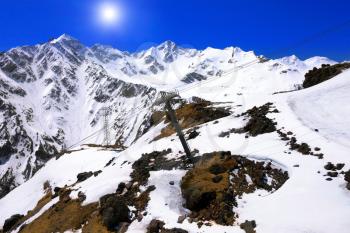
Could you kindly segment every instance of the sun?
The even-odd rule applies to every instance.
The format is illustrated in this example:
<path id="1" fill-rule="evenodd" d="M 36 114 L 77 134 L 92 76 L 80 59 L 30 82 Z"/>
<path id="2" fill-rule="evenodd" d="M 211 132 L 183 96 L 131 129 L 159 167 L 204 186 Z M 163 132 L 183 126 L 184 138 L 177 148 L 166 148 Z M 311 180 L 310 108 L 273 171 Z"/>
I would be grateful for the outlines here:
<path id="1" fill-rule="evenodd" d="M 112 25 L 118 23 L 119 19 L 120 21 L 120 16 L 121 16 L 119 7 L 117 5 L 110 3 L 104 3 L 100 5 L 99 10 L 99 17 L 101 22 L 106 25 Z"/>

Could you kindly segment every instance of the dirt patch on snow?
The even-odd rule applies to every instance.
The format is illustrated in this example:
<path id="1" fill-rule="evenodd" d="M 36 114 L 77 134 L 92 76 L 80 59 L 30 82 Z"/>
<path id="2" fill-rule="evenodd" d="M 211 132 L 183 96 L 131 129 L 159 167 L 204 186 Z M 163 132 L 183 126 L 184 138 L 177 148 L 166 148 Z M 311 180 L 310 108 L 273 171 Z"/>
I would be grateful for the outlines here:
<path id="1" fill-rule="evenodd" d="M 309 71 L 305 74 L 305 79 L 303 83 L 303 87 L 306 88 L 313 86 L 328 80 L 342 73 L 342 71 L 350 68 L 350 63 L 339 63 L 341 64 L 329 65 L 323 65 L 319 68 L 315 68 Z"/>
<path id="2" fill-rule="evenodd" d="M 155 186 L 147 186 L 148 179 L 150 175 L 150 171 L 167 170 L 171 170 L 175 168 L 183 168 L 185 165 L 181 159 L 177 160 L 173 159 L 169 160 L 165 156 L 173 151 L 169 150 L 158 151 L 142 154 L 141 158 L 132 164 L 133 171 L 130 175 L 132 179 L 128 184 L 120 183 L 115 193 L 106 195 L 100 198 L 100 214 L 102 217 L 103 224 L 110 230 L 115 229 L 127 229 L 130 223 L 136 220 L 141 221 L 143 217 L 148 214 L 145 210 L 150 199 L 149 195 L 155 188 Z M 130 205 L 135 208 L 129 209 Z"/>
<path id="3" fill-rule="evenodd" d="M 256 222 L 254 220 L 250 221 L 246 220 L 245 222 L 240 224 L 240 228 L 243 230 L 247 233 L 256 233 L 255 229 L 256 227 Z"/>
<path id="4" fill-rule="evenodd" d="M 184 164 L 181 159 L 177 160 L 167 160 L 166 155 L 172 152 L 170 149 L 162 151 L 156 151 L 147 154 L 143 154 L 132 166 L 134 170 L 130 175 L 132 179 L 129 183 L 120 183 L 116 188 L 115 193 L 105 195 L 100 198 L 99 202 L 92 203 L 87 205 L 81 205 L 86 197 L 84 193 L 79 192 L 78 199 L 71 199 L 70 194 L 73 188 L 72 187 L 54 188 L 54 194 L 52 194 L 50 184 L 45 182 L 44 187 L 48 190 L 48 194 L 38 203 L 37 207 L 26 216 L 15 219 L 16 221 L 11 229 L 14 229 L 22 224 L 26 220 L 38 212 L 41 208 L 55 197 L 59 196 L 59 201 L 32 222 L 22 227 L 20 232 L 34 232 L 38 233 L 57 232 L 64 232 L 68 230 L 76 230 L 81 229 L 83 233 L 108 232 L 125 232 L 132 221 L 141 221 L 143 217 L 148 214 L 145 210 L 150 199 L 149 194 L 156 188 L 153 186 L 147 186 L 150 171 L 165 170 L 170 170 L 174 168 L 184 168 Z M 82 181 L 95 174 L 92 172 L 78 174 L 78 180 Z"/>
<path id="5" fill-rule="evenodd" d="M 57 232 L 64 232 L 68 230 L 76 230 L 81 229 L 83 225 L 88 223 L 91 217 L 98 207 L 98 203 L 93 203 L 83 206 L 79 200 L 74 200 L 69 197 L 71 190 L 63 188 L 59 192 L 59 201 L 40 216 L 32 222 L 27 225 L 24 225 L 21 229 L 20 233 L 30 233 L 34 232 L 38 233 Z"/>
<path id="6" fill-rule="evenodd" d="M 283 127 L 282 129 L 278 129 L 277 132 L 279 135 L 282 141 L 287 141 L 286 146 L 290 146 L 289 147 L 290 150 L 294 150 L 304 155 L 310 155 L 320 158 L 318 159 L 323 159 L 323 155 L 325 154 L 318 152 L 322 149 L 318 147 L 315 147 L 313 150 L 310 146 L 310 145 L 304 142 L 298 142 L 296 137 L 294 133 L 290 131 L 286 132 L 284 132 Z"/>
<path id="7" fill-rule="evenodd" d="M 252 136 L 256 136 L 261 134 L 274 132 L 276 129 L 275 125 L 277 124 L 272 120 L 265 116 L 269 113 L 276 113 L 280 112 L 276 109 L 273 109 L 272 111 L 273 105 L 272 103 L 267 103 L 259 107 L 254 107 L 241 115 L 250 117 L 245 127 L 243 127 L 243 132 L 247 132 Z"/>
<path id="8" fill-rule="evenodd" d="M 192 127 L 222 118 L 230 115 L 231 113 L 228 108 L 220 107 L 215 107 L 211 102 L 203 100 L 198 100 L 195 102 L 182 104 L 176 111 L 176 115 L 180 124 L 183 129 L 191 128 Z M 170 117 L 164 112 L 156 112 L 152 114 L 152 119 L 153 124 L 157 124 L 164 120 L 167 126 L 161 130 L 161 134 L 157 136 L 154 140 L 158 140 L 162 138 L 167 137 L 175 133 L 175 130 L 170 122 Z"/>
<path id="9" fill-rule="evenodd" d="M 218 137 L 228 137 L 232 133 L 247 133 L 251 136 L 255 137 L 261 134 L 270 133 L 276 131 L 276 123 L 265 115 L 269 114 L 267 113 L 278 113 L 279 111 L 275 108 L 274 108 L 272 103 L 267 103 L 259 107 L 255 106 L 244 113 L 241 114 L 236 117 L 244 117 L 248 120 L 245 126 L 241 128 L 234 128 L 227 131 L 221 132 Z"/>
<path id="10" fill-rule="evenodd" d="M 187 172 L 185 176 L 182 178 L 181 185 L 182 194 L 185 200 L 185 206 L 192 211 L 190 218 L 202 225 L 204 221 L 214 221 L 218 224 L 225 225 L 232 225 L 238 215 L 233 212 L 233 207 L 237 205 L 236 198 L 241 196 L 245 193 L 251 193 L 258 189 L 263 189 L 269 191 L 274 191 L 281 187 L 288 178 L 288 174 L 280 169 L 274 168 L 271 163 L 259 162 L 250 160 L 241 156 L 231 155 L 231 152 L 212 152 L 214 153 L 204 154 L 201 159 L 195 164 L 194 168 Z"/>
<path id="11" fill-rule="evenodd" d="M 164 222 L 159 220 L 153 219 L 150 223 L 147 229 L 146 233 L 188 233 L 188 231 L 179 228 L 175 228 L 169 229 L 164 228 L 165 223 Z"/>

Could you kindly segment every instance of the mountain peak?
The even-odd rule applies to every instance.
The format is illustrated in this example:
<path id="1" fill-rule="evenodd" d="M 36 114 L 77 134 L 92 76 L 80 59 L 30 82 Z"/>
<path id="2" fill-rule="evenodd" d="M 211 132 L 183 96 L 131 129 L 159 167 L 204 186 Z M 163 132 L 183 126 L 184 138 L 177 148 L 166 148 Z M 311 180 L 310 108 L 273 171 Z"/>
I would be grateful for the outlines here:
<path id="1" fill-rule="evenodd" d="M 304 61 L 304 63 L 311 67 L 317 67 L 323 64 L 328 64 L 332 65 L 337 63 L 337 62 L 326 57 L 319 56 L 315 56 L 310 58 L 309 58 Z"/>
<path id="2" fill-rule="evenodd" d="M 169 53 L 176 52 L 178 49 L 179 48 L 176 43 L 170 40 L 166 40 L 166 41 L 162 43 L 156 47 L 157 50 L 162 51 L 166 53 Z"/>
<path id="3" fill-rule="evenodd" d="M 167 40 L 165 41 L 158 46 L 157 47 L 161 49 L 162 48 L 173 48 L 177 47 L 176 43 L 170 40 Z"/>
<path id="4" fill-rule="evenodd" d="M 163 61 L 167 63 L 172 62 L 177 58 L 178 49 L 177 44 L 172 41 L 168 40 L 157 46 L 157 50 L 162 52 L 163 54 Z"/>
<path id="5" fill-rule="evenodd" d="M 57 43 L 67 41 L 74 41 L 78 42 L 78 40 L 71 36 L 67 34 L 63 34 L 57 38 L 50 41 L 50 43 L 54 44 Z"/>
<path id="6" fill-rule="evenodd" d="M 278 59 L 279 60 L 283 63 L 285 64 L 292 65 L 298 63 L 302 62 L 301 61 L 296 55 L 290 55 L 292 56 L 288 56 Z"/>

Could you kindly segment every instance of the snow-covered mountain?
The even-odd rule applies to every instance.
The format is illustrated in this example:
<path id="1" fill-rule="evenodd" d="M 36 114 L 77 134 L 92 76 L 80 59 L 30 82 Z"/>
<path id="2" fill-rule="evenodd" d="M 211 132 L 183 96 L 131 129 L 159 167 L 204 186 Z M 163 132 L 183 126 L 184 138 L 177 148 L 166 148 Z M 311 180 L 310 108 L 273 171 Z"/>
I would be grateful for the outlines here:
<path id="1" fill-rule="evenodd" d="M 111 108 L 110 122 L 114 124 L 112 132 L 114 139 L 118 139 L 127 145 L 139 137 L 147 126 L 146 116 L 149 112 L 142 109 L 152 102 L 148 99 L 154 99 L 157 91 L 151 87 L 143 85 L 128 83 L 111 75 L 99 63 L 98 58 L 90 59 L 88 53 L 93 53 L 90 49 L 85 47 L 76 40 L 65 35 L 56 40 L 40 45 L 15 48 L 1 55 L 0 59 L 1 103 L 1 131 L 0 196 L 5 195 L 9 190 L 29 178 L 49 159 L 60 151 L 64 145 L 69 146 L 102 128 L 102 108 L 107 107 Z M 102 142 L 101 132 L 94 140 L 85 142 Z M 128 116 L 132 111 L 143 110 L 136 115 Z"/>
<path id="2" fill-rule="evenodd" d="M 285 147 L 274 133 L 250 139 L 248 146 L 241 134 L 233 134 L 228 138 L 217 137 L 221 133 L 244 124 L 245 120 L 237 117 L 250 108 L 272 102 L 282 114 L 271 113 L 279 127 L 286 127 L 299 135 L 309 134 L 315 138 L 317 133 L 306 126 L 321 128 L 325 117 L 314 115 L 303 114 L 304 106 L 310 110 L 313 105 L 310 101 L 301 104 L 300 96 L 305 95 L 308 100 L 315 98 L 311 92 L 276 94 L 300 89 L 307 71 L 323 64 L 335 64 L 336 62 L 324 57 L 315 57 L 302 61 L 294 55 L 278 59 L 268 59 L 263 56 L 258 56 L 252 51 L 247 52 L 237 47 L 222 49 L 209 48 L 202 50 L 181 47 L 170 41 L 133 54 L 103 45 L 85 46 L 75 39 L 67 34 L 43 44 L 15 48 L 0 54 L 0 206 L 6 206 L 7 211 L 0 211 L 0 228 L 6 218 L 17 213 L 24 214 L 34 208 L 43 195 L 42 184 L 47 180 L 53 188 L 68 185 L 87 194 L 87 203 L 96 202 L 103 195 L 113 192 L 120 181 L 127 182 L 132 169 L 130 164 L 140 159 L 141 154 L 171 149 L 168 158 L 178 159 L 181 154 L 176 153 L 181 149 L 180 144 L 173 143 L 175 135 L 154 141 L 155 137 L 164 133 L 165 122 L 156 125 L 152 117 L 160 107 L 152 105 L 159 96 L 160 91 L 178 90 L 182 98 L 191 102 L 194 96 L 209 100 L 217 108 L 228 105 L 233 115 L 223 118 L 218 125 L 209 123 L 200 126 L 200 135 L 189 144 L 202 154 L 220 150 L 226 150 L 262 159 L 270 159 L 278 166 L 290 172 L 295 164 L 310 163 L 310 167 L 301 168 L 304 172 L 311 167 L 315 173 L 301 184 L 306 186 L 320 178 L 315 176 L 323 161 L 314 163 L 308 158 L 303 158 L 296 152 L 291 152 L 297 159 L 277 157 L 284 154 Z M 87 149 L 69 154 L 76 159 L 70 159 L 67 154 L 56 160 L 51 158 L 57 156 L 62 149 L 69 147 L 80 149 L 81 144 L 101 144 L 103 140 L 103 116 L 105 108 L 109 108 L 110 132 L 112 143 L 120 147 L 121 152 L 102 152 L 98 149 Z M 171 171 L 153 171 L 149 184 L 161 185 L 165 192 L 169 191 L 166 183 L 176 180 L 175 194 L 179 192 L 178 186 L 184 170 Z M 334 141 L 326 143 L 321 131 L 317 144 L 325 145 L 327 161 L 344 162 L 343 151 L 347 144 Z M 157 207 L 161 209 L 164 221 L 171 227 L 177 227 L 171 216 L 172 209 L 161 207 L 153 200 L 160 196 L 162 201 L 169 194 L 154 192 L 148 210 L 154 218 Z M 78 173 L 99 170 L 103 172 L 91 183 L 90 179 L 85 183 L 75 185 L 73 181 Z M 140 223 L 131 225 L 132 232 L 144 232 L 145 226 L 151 219 L 145 217 Z M 171 207 L 176 207 L 176 218 L 187 211 L 180 206 L 176 195 L 171 198 Z M 260 154 L 260 145 L 277 143 L 278 156 L 272 149 Z M 333 140 L 346 124 L 324 132 Z M 292 170 L 300 178 L 292 179 L 286 186 L 300 182 L 301 172 Z M 263 232 L 270 232 L 272 225 L 268 221 L 262 224 Z M 17 199 L 24 199 L 23 204 L 12 208 L 8 206 Z M 218 227 L 216 232 L 241 232 L 225 227 Z M 113 158 L 120 170 L 104 165 Z M 335 159 L 328 156 L 333 147 L 340 153 Z M 241 211 L 243 217 L 253 218 L 252 212 Z M 288 229 L 278 226 L 279 232 L 300 232 Z M 197 228 L 188 222 L 187 230 L 197 232 Z M 59 169 L 68 169 L 67 174 L 55 174 Z M 47 209 L 57 202 L 57 198 L 48 203 Z M 265 210 L 269 208 L 261 202 L 256 204 Z M 320 101 L 316 107 L 322 108 L 326 100 Z M 205 226 L 202 232 L 212 232 L 209 226 Z M 262 222 L 264 213 L 260 210 L 258 217 Z M 347 109 L 333 108 L 336 113 Z M 335 199 L 342 195 L 338 192 L 333 194 Z M 247 208 L 256 211 L 251 203 Z M 77 196 L 79 191 L 74 191 L 73 196 Z M 4 196 L 18 185 L 8 196 Z M 102 154 L 100 159 L 93 155 Z M 315 229 L 307 228 L 319 232 L 320 228 Z M 282 194 L 281 201 L 287 197 Z M 110 180 L 113 175 L 117 180 Z M 30 186 L 34 191 L 28 192 Z M 331 128 L 330 122 L 326 127 Z"/>
<path id="3" fill-rule="evenodd" d="M 62 36 L 44 44 L 14 48 L 0 55 L 1 107 L 2 111 L 1 130 L 0 196 L 4 195 L 12 188 L 28 179 L 50 158 L 65 146 L 71 145 L 102 127 L 102 107 L 111 107 L 113 112 L 110 119 L 115 125 L 112 132 L 114 138 L 122 139 L 126 146 L 139 137 L 147 126 L 147 117 L 150 113 L 145 110 L 140 114 L 125 117 L 125 115 L 151 104 L 155 99 L 157 90 L 166 90 L 200 81 L 229 75 L 237 88 L 273 92 L 290 90 L 302 82 L 304 73 L 311 68 L 326 63 L 336 63 L 326 58 L 317 57 L 302 61 L 295 56 L 266 61 L 252 52 L 246 52 L 234 46 L 223 50 L 211 48 L 200 50 L 183 48 L 170 41 L 137 53 L 122 52 L 109 46 L 95 45 L 90 48 L 85 46 L 75 39 L 67 35 Z M 88 142 L 100 143 L 103 136 L 99 136 Z M 270 85 L 270 81 L 276 84 Z"/>

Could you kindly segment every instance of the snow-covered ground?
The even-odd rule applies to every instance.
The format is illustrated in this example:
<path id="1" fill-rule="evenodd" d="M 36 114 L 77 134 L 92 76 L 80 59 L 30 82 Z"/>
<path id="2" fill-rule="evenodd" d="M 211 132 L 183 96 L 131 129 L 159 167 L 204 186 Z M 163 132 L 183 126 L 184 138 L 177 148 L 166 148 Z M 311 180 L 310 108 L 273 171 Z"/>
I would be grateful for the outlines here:
<path id="1" fill-rule="evenodd" d="M 224 130 L 244 125 L 243 119 L 230 116 L 220 119 L 216 125 L 210 122 L 201 126 L 199 130 L 200 136 L 189 141 L 190 147 L 198 149 L 200 153 L 222 150 L 229 150 L 233 153 L 243 155 L 253 159 L 270 160 L 276 165 L 288 171 L 290 177 L 280 189 L 273 193 L 259 192 L 242 196 L 235 211 L 240 215 L 236 226 L 203 226 L 199 230 L 197 225 L 186 220 L 181 224 L 177 223 L 178 217 L 189 212 L 184 208 L 179 183 L 185 171 L 179 170 L 152 172 L 147 185 L 156 185 L 156 190 L 151 193 L 147 209 L 148 215 L 140 222 L 136 221 L 131 224 L 128 232 L 143 232 L 151 220 L 155 218 L 165 221 L 167 228 L 179 227 L 192 232 L 242 232 L 238 225 L 246 220 L 255 220 L 257 224 L 256 231 L 260 233 L 270 233 L 274 232 L 289 233 L 315 232 L 320 233 L 347 233 L 350 228 L 350 193 L 345 187 L 345 182 L 341 175 L 331 181 L 326 181 L 324 165 L 329 162 L 346 164 L 344 170 L 350 169 L 350 163 L 348 138 L 349 122 L 347 117 L 350 113 L 349 102 L 350 72 L 348 71 L 333 79 L 305 90 L 277 95 L 261 95 L 257 93 L 245 93 L 241 96 L 234 95 L 220 100 L 233 102 L 234 114 L 238 114 L 255 105 L 272 102 L 280 112 L 267 115 L 278 123 L 277 127 L 293 131 L 297 139 L 314 147 L 319 146 L 324 154 L 324 160 L 313 156 L 306 156 L 294 151 L 287 155 L 288 148 L 275 132 L 246 139 L 243 134 L 231 134 L 229 138 L 217 137 Z M 24 214 L 35 206 L 37 201 L 44 195 L 43 183 L 48 180 L 53 187 L 75 184 L 78 172 L 102 170 L 102 173 L 74 186 L 75 190 L 70 196 L 77 197 L 78 191 L 83 191 L 87 196 L 85 204 L 97 201 L 104 194 L 113 193 L 119 182 L 127 182 L 132 169 L 125 161 L 134 162 L 144 153 L 171 148 L 173 152 L 168 157 L 179 157 L 176 152 L 182 149 L 175 135 L 149 143 L 160 131 L 162 124 L 151 130 L 125 151 L 117 152 L 86 148 L 50 161 L 30 180 L 17 188 L 0 201 L 0 226 L 5 219 L 16 213 Z M 202 97 L 209 99 L 216 94 L 203 92 L 197 89 L 195 94 L 203 93 Z M 115 156 L 114 166 L 104 167 L 109 160 Z M 223 89 L 218 87 L 216 91 L 220 96 Z M 174 181 L 175 185 L 169 185 L 169 181 Z M 242 103 L 242 107 L 236 106 Z"/>
<path id="2" fill-rule="evenodd" d="M 349 79 L 350 75 L 350 71 L 345 71 L 336 78 L 320 84 L 314 88 L 302 90 L 299 94 L 290 98 L 289 103 L 296 114 L 306 126 L 320 129 L 320 134 L 331 141 L 335 141 L 343 146 L 350 147 L 350 118 L 346 117 L 350 115 L 350 105 L 346 103 L 350 100 L 350 84 Z"/>

